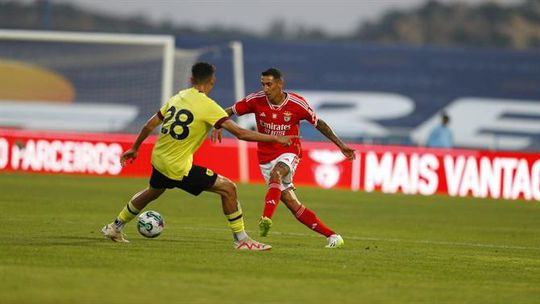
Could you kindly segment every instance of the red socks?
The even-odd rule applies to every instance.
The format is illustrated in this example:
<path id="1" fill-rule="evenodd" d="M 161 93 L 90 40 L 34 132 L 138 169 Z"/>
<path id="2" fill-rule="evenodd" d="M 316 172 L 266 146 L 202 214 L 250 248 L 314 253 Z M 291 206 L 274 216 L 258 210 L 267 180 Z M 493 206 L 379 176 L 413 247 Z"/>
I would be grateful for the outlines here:
<path id="1" fill-rule="evenodd" d="M 281 196 L 280 184 L 271 182 L 269 185 L 269 188 L 265 197 L 265 203 L 263 215 L 265 217 L 272 218 L 273 215 L 278 203 L 279 203 Z"/>
<path id="2" fill-rule="evenodd" d="M 302 205 L 295 214 L 295 217 L 302 223 L 309 228 L 327 237 L 328 237 L 336 233 L 329 228 L 323 223 L 317 217 L 314 212 Z M 263 215 L 265 217 L 272 218 L 272 217 L 279 202 L 281 197 L 281 192 L 279 183 L 272 182 L 269 184 L 269 188 L 265 197 L 265 203 Z"/>
<path id="3" fill-rule="evenodd" d="M 295 216 L 299 221 L 309 228 L 327 237 L 328 237 L 336 233 L 329 228 L 323 223 L 318 219 L 314 212 L 302 205 L 296 213 Z"/>

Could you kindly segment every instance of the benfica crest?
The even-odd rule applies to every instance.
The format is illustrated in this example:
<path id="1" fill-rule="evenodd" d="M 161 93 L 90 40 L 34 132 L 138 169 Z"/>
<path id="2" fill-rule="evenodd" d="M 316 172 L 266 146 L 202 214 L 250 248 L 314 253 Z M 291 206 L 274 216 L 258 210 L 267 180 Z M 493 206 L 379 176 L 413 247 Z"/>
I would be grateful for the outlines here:
<path id="1" fill-rule="evenodd" d="M 292 113 L 287 111 L 283 113 L 284 117 L 284 121 L 287 122 L 289 122 L 291 120 L 292 114 Z"/>

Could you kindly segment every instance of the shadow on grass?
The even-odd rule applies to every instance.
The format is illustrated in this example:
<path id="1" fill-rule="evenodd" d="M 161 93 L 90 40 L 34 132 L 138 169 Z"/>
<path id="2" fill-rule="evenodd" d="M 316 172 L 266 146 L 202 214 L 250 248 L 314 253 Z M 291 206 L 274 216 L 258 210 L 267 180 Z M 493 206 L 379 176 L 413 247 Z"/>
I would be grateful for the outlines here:
<path id="1" fill-rule="evenodd" d="M 208 237 L 202 238 L 199 236 L 183 235 L 176 237 L 166 236 L 162 236 L 153 239 L 147 238 L 134 234 L 126 235 L 130 243 L 115 243 L 100 235 L 96 234 L 91 235 L 64 235 L 35 237 L 22 238 L 14 239 L 7 241 L 7 245 L 15 246 L 34 247 L 80 247 L 85 248 L 110 247 L 110 245 L 127 248 L 132 247 L 136 247 L 140 248 L 151 245 L 153 249 L 158 248 L 183 247 L 187 246 L 201 248 L 211 248 L 216 246 L 227 246 L 229 241 L 232 247 L 232 239 L 217 237 Z"/>

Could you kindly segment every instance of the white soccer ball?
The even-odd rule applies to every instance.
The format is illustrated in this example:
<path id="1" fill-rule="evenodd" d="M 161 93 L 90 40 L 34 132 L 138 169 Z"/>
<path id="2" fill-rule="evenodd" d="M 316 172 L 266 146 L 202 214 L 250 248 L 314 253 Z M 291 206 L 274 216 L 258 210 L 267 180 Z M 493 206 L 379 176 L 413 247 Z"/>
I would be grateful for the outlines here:
<path id="1" fill-rule="evenodd" d="M 158 212 L 154 211 L 146 211 L 139 215 L 137 224 L 137 228 L 140 234 L 145 237 L 150 238 L 154 238 L 160 235 L 164 229 L 165 223 L 163 218 Z"/>

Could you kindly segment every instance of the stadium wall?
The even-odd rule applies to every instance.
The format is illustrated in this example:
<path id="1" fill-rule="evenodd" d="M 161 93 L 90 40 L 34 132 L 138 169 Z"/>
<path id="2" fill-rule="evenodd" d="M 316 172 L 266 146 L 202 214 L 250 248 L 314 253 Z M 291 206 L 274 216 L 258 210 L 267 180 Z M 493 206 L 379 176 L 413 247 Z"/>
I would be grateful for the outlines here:
<path id="1" fill-rule="evenodd" d="M 540 52 L 533 50 L 516 51 L 499 49 L 414 47 L 378 45 L 359 43 L 319 43 L 315 42 L 242 40 L 243 60 L 232 61 L 239 56 L 239 47 L 231 48 L 230 41 L 189 38 L 184 35 L 175 38 L 174 69 L 172 65 L 172 37 L 86 33 L 0 31 L 0 128 L 110 133 L 137 133 L 142 125 L 159 109 L 169 92 L 185 88 L 189 78 L 189 69 L 195 60 L 206 60 L 216 65 L 218 80 L 210 96 L 224 107 L 230 106 L 243 95 L 260 89 L 260 72 L 272 66 L 280 67 L 285 74 L 286 88 L 304 96 L 318 116 L 326 121 L 340 137 L 349 142 L 369 144 L 424 145 L 430 130 L 439 123 L 442 111 L 449 114 L 456 147 L 489 150 L 522 151 L 540 151 Z M 303 139 L 315 141 L 325 138 L 309 124 L 302 123 L 301 132 Z M 256 125 L 253 117 L 246 117 L 241 124 L 249 128 Z M 235 80 L 239 74 L 245 74 L 245 82 Z M 174 81 L 165 76 L 170 74 L 174 70 Z"/>
<path id="2" fill-rule="evenodd" d="M 457 147 L 489 150 L 524 151 L 540 151 L 540 52 L 533 50 L 522 51 L 482 48 L 455 48 L 413 47 L 359 43 L 321 43 L 313 42 L 244 40 L 245 85 L 246 93 L 260 90 L 260 72 L 272 66 L 280 67 L 285 75 L 285 89 L 299 93 L 305 97 L 319 117 L 324 119 L 340 137 L 352 142 L 373 144 L 424 145 L 431 129 L 439 123 L 441 111 L 451 116 L 450 126 Z M 217 64 L 218 80 L 211 96 L 224 107 L 232 105 L 235 100 L 231 74 L 230 56 L 218 56 L 208 53 L 200 58 Z M 207 40 L 197 41 L 183 37 L 176 37 L 177 46 L 188 48 L 215 43 Z M 301 129 L 302 138 L 312 140 L 321 140 L 321 134 L 307 124 L 302 124 Z"/>
<path id="3" fill-rule="evenodd" d="M 490 198 L 540 200 L 540 153 L 508 152 L 494 152 L 482 150 L 451 150 L 396 146 L 352 145 L 357 151 L 357 159 L 350 163 L 331 143 L 315 142 L 303 142 L 303 158 L 295 175 L 295 183 L 300 185 L 319 186 L 325 188 L 339 188 L 357 191 L 430 195 L 437 193 L 461 197 L 468 196 Z M 130 147 L 137 135 L 113 134 L 99 134 L 27 131 L 0 128 L 0 171 L 5 172 L 19 171 L 49 173 L 119 176 L 148 176 L 151 170 L 150 155 L 156 136 L 149 137 L 141 147 L 138 158 L 134 163 L 122 168 L 118 161 L 122 152 Z M 238 142 L 234 139 L 225 139 L 220 145 L 206 141 L 195 156 L 195 163 L 205 166 L 236 181 L 239 180 Z M 249 169 L 249 182 L 264 183 L 258 167 L 255 143 L 248 143 Z"/>

